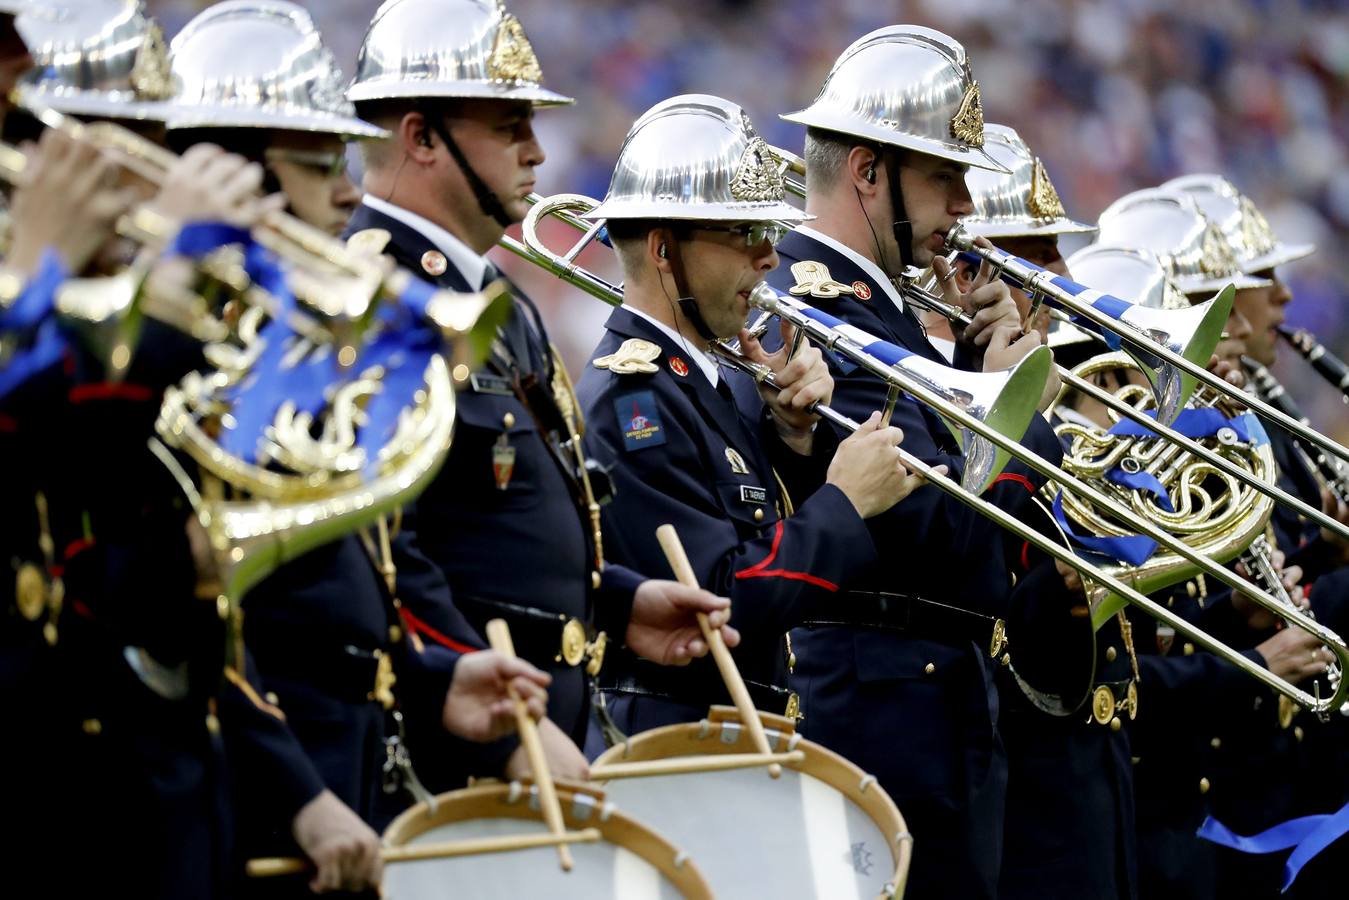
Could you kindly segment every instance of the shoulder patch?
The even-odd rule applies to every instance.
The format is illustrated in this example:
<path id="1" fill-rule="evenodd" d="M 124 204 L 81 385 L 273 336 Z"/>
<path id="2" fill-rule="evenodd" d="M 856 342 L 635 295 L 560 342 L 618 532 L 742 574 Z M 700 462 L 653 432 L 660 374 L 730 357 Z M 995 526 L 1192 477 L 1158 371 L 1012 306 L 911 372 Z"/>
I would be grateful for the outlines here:
<path id="1" fill-rule="evenodd" d="M 616 352 L 595 359 L 592 364 L 597 368 L 606 369 L 616 374 L 651 374 L 657 372 L 658 368 L 654 363 L 661 353 L 660 347 L 653 343 L 639 338 L 631 338 L 624 341 Z"/>
<path id="2" fill-rule="evenodd" d="M 828 268 L 824 264 L 814 261 L 802 261 L 791 265 L 790 270 L 796 281 L 789 290 L 792 295 L 828 299 L 836 298 L 842 294 L 855 294 L 855 287 L 833 280 Z"/>
<path id="3" fill-rule="evenodd" d="M 667 442 L 666 437 L 653 391 L 642 391 L 623 395 L 613 401 L 619 430 L 623 437 L 625 451 L 630 451 L 663 445 Z"/>
<path id="4" fill-rule="evenodd" d="M 354 233 L 348 237 L 346 243 L 348 248 L 358 253 L 374 256 L 380 255 L 391 240 L 392 236 L 388 230 L 380 228 L 370 228 Z"/>

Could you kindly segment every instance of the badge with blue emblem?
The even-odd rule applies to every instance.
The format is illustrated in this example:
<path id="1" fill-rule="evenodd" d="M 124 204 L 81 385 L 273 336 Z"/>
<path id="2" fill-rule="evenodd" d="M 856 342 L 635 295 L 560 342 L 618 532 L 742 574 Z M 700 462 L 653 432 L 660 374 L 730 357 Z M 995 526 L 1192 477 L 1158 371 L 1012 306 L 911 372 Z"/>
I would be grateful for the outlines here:
<path id="1" fill-rule="evenodd" d="M 666 444 L 666 438 L 653 392 L 648 390 L 620 396 L 614 401 L 615 411 L 620 432 L 623 436 L 625 449 L 630 451 Z"/>

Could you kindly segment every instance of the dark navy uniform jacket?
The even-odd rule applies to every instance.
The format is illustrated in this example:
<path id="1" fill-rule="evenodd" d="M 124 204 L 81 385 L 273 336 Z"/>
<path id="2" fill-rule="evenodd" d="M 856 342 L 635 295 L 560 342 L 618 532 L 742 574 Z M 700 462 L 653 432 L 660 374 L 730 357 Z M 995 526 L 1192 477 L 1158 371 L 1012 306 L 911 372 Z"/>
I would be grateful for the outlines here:
<path id="1" fill-rule="evenodd" d="M 180 488 L 147 447 L 163 388 L 202 363 L 196 344 L 153 322 L 147 322 L 127 377 L 112 383 L 92 359 L 76 348 L 48 374 L 5 401 L 11 440 L 5 447 L 17 514 L 35 528 L 34 497 L 40 491 L 46 496 L 53 547 L 52 565 L 32 553 L 36 535 L 5 549 L 12 565 L 25 557 L 65 583 L 65 596 L 53 646 L 8 604 L 0 621 L 3 685 L 11 729 L 25 740 L 6 742 L 0 758 L 10 808 L 23 811 L 21 828 L 8 830 L 9 886 L 20 894 L 86 896 L 124 879 L 146 897 L 216 897 L 228 894 L 234 867 L 234 809 L 228 793 L 231 782 L 255 793 L 271 819 L 287 822 L 324 784 L 276 708 L 262 700 L 257 685 L 221 676 L 225 638 L 212 600 L 198 601 L 185 524 L 190 514 Z"/>
<path id="2" fill-rule="evenodd" d="M 576 473 L 563 467 L 569 456 L 547 443 L 536 426 L 535 417 L 512 389 L 513 376 L 537 375 L 550 399 L 553 362 L 542 324 L 526 300 L 519 300 L 490 360 L 473 383 L 458 386 L 455 433 L 448 459 L 413 510 L 421 549 L 447 579 L 461 610 L 478 629 L 494 614 L 473 601 L 497 601 L 591 623 L 617 643 L 623 640 L 639 575 L 620 566 L 605 566 L 595 584 L 596 561 L 588 522 L 582 518 L 572 483 Z M 535 648 L 516 635 L 517 652 L 555 677 L 549 692 L 549 717 L 580 744 L 588 724 L 589 692 L 584 672 L 557 659 L 557 647 Z M 418 230 L 362 204 L 349 223 L 348 234 L 377 227 L 392 235 L 385 251 L 410 271 L 426 275 L 421 258 L 436 246 Z M 513 467 L 504 490 L 497 487 L 493 454 L 502 441 L 514 451 Z M 453 265 L 426 280 L 452 291 L 477 291 L 481 285 L 470 285 Z"/>
<path id="3" fill-rule="evenodd" d="M 735 386 L 751 387 L 752 379 L 726 365 L 719 370 L 720 391 L 712 385 L 685 349 L 652 323 L 621 307 L 612 313 L 592 360 L 616 352 L 627 339 L 645 340 L 661 349 L 652 373 L 620 374 L 592 365 L 582 376 L 578 388 L 588 425 L 587 444 L 595 456 L 612 467 L 616 495 L 604 511 L 605 541 L 610 557 L 647 572 L 669 571 L 655 534 L 659 525 L 674 524 L 702 587 L 732 599 L 732 622 L 742 633 L 742 644 L 733 652 L 744 678 L 761 685 L 785 685 L 785 633 L 812 611 L 844 600 L 839 587 L 873 563 L 876 552 L 862 519 L 842 491 L 822 481 L 836 442 L 827 429 L 817 429 L 814 455 L 804 458 L 784 447 L 758 394 L 737 406 Z M 711 659 L 697 660 L 685 669 L 663 669 L 628 656 L 622 657 L 604 684 L 675 700 L 647 702 L 652 712 L 618 721 L 622 728 L 637 730 L 704 716 L 708 705 L 729 702 Z M 796 512 L 783 519 L 775 470 L 787 489 Z"/>
<path id="4" fill-rule="evenodd" d="M 916 858 L 910 884 L 915 896 L 994 896 L 1001 854 L 1006 767 L 997 729 L 998 703 L 986 647 L 870 629 L 828 628 L 797 631 L 792 635 L 798 662 L 794 678 L 807 713 L 803 732 L 875 774 L 904 811 L 916 841 L 929 849 Z M 883 561 L 862 584 L 869 589 L 914 595 L 992 616 L 1006 615 L 1012 583 L 1002 553 L 1003 531 L 987 519 L 929 485 L 868 524 Z M 948 364 L 926 339 L 916 320 L 899 310 L 869 274 L 848 257 L 808 235 L 794 231 L 777 246 L 782 264 L 767 279 L 784 293 L 796 282 L 790 266 L 806 260 L 824 264 L 834 280 L 863 290 L 831 299 L 805 296 L 802 300 L 859 328 L 943 365 Z M 929 464 L 947 464 L 955 477 L 963 468 L 956 439 L 929 409 L 906 397 L 900 399 L 891 421 L 904 430 L 903 447 Z M 830 360 L 836 387 L 832 406 L 858 421 L 884 405 L 885 386 L 847 361 Z M 984 498 L 1019 516 L 1043 479 L 1013 463 Z M 1024 442 L 1053 464 L 1061 458 L 1058 443 L 1046 422 L 1036 416 Z M 1014 662 L 1019 652 L 1015 635 L 1010 650 Z"/>

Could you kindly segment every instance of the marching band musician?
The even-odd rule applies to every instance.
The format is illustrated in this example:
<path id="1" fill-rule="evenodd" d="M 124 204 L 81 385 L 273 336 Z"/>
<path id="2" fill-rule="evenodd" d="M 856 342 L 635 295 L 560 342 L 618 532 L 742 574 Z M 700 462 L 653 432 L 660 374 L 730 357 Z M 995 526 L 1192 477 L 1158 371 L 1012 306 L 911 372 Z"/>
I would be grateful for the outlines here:
<path id="1" fill-rule="evenodd" d="M 1122 611 L 1098 631 L 1090 711 L 1051 716 L 1031 702 L 1005 669 L 998 681 L 1001 712 L 999 727 L 1009 762 L 1004 851 L 998 888 L 1001 899 L 1062 897 L 1131 898 L 1137 896 L 1133 796 L 1128 736 L 1121 723 L 1135 715 L 1134 649 L 1131 628 Z M 1064 277 L 1072 278 L 1058 248 L 1059 235 L 1094 232 L 1096 228 L 1070 220 L 1041 161 L 1011 127 L 985 125 L 983 151 L 1009 170 L 1008 174 L 972 169 L 966 177 L 974 212 L 960 222 L 969 233 L 987 238 L 999 248 Z M 957 284 L 967 291 L 976 273 L 968 263 L 957 261 Z M 1011 290 L 1022 319 L 1030 315 L 1030 300 L 1018 289 Z M 1042 308 L 1033 327 L 1045 338 L 1049 336 L 1048 308 Z M 946 319 L 927 315 L 929 338 L 939 329 L 950 330 Z"/>
<path id="2" fill-rule="evenodd" d="M 1230 675 L 1231 668 L 1186 643 L 1177 656 L 1174 641 L 1145 627 L 1139 633 L 1143 692 L 1158 696 L 1156 715 L 1145 714 L 1136 727 L 1136 788 L 1139 822 L 1139 864 L 1142 895 L 1227 896 L 1224 871 L 1235 867 L 1194 834 L 1204 813 L 1221 813 L 1226 796 L 1240 806 L 1257 791 L 1260 799 L 1249 805 L 1275 817 L 1288 810 L 1291 796 L 1284 782 L 1264 761 L 1294 739 L 1279 729 L 1277 707 L 1266 692 Z M 1192 303 L 1206 300 L 1229 282 L 1240 291 L 1265 289 L 1269 284 L 1241 271 L 1237 257 L 1192 199 L 1172 191 L 1152 188 L 1121 197 L 1100 216 L 1102 242 L 1155 253 L 1169 277 Z M 1213 586 L 1198 578 L 1171 592 L 1171 602 L 1186 616 L 1246 653 L 1278 675 L 1296 681 L 1325 672 L 1327 659 L 1314 638 L 1298 629 L 1272 630 L 1273 616 L 1223 585 Z M 1243 381 L 1240 360 L 1252 329 L 1240 308 L 1234 304 L 1210 369 L 1235 385 Z M 1282 568 L 1281 552 L 1274 557 L 1285 588 L 1296 597 L 1299 568 Z M 1261 860 L 1245 866 L 1243 890 L 1259 891 Z M 1206 714 L 1198 714 L 1185 700 L 1199 693 L 1210 699 Z M 1227 823 L 1242 829 L 1249 821 L 1238 819 Z M 1214 705 L 1214 684 L 1224 685 Z"/>
<path id="3" fill-rule="evenodd" d="M 427 730 L 448 729 L 456 767 L 502 775 L 500 756 L 462 743 L 498 736 L 467 715 L 487 677 L 527 672 L 544 684 L 547 677 L 523 662 L 488 672 L 488 661 L 503 664 L 495 654 L 472 654 L 482 646 L 452 603 L 444 578 L 419 550 L 413 530 L 395 525 L 387 542 L 375 528 L 334 540 L 283 566 L 250 591 L 245 601 L 244 636 L 269 701 L 278 705 L 327 786 L 325 802 L 339 801 L 361 818 L 348 827 L 359 839 L 359 855 L 344 876 L 347 888 L 378 884 L 378 830 L 414 798 L 416 756 L 404 756 L 402 718 Z M 195 155 L 206 140 L 239 152 L 265 169 L 265 180 L 283 192 L 290 210 L 308 224 L 335 234 L 342 230 L 359 194 L 345 172 L 345 141 L 387 138 L 382 129 L 359 119 L 340 95 L 344 81 L 305 11 L 283 0 L 229 0 L 211 7 L 186 24 L 170 45 L 170 67 L 177 91 L 169 131 L 171 144 Z M 249 856 L 288 854 L 290 823 L 276 818 L 246 782 L 237 797 L 241 849 Z M 321 860 L 328 847 L 303 848 Z M 292 892 L 298 885 L 278 883 L 280 893 Z"/>
<path id="4" fill-rule="evenodd" d="M 6 694 L 29 698 L 11 711 L 48 745 L 43 761 L 57 779 L 16 778 L 8 797 L 27 811 L 35 840 L 10 844 L 20 864 L 12 884 L 39 892 L 86 893 L 120 876 L 136 880 L 145 896 L 183 897 L 232 895 L 235 812 L 226 785 L 240 782 L 288 828 L 316 866 L 314 889 L 362 888 L 379 883 L 378 836 L 335 796 L 286 723 L 285 715 L 240 671 L 218 677 L 220 634 L 214 594 L 199 593 L 216 577 L 195 553 L 182 492 L 145 446 L 164 386 L 204 363 L 192 342 L 153 321 L 144 323 L 127 362 L 72 343 L 5 398 L 5 411 L 22 438 L 20 450 L 38 494 L 28 498 L 40 553 L 16 569 L 15 616 L 6 616 Z M 56 130 L 45 133 L 13 205 L 16 267 L 38 238 L 47 241 L 43 261 L 55 258 L 63 270 L 84 274 L 86 259 L 99 264 L 116 215 L 142 196 L 117 184 L 112 159 Z M 131 70 L 165 79 L 168 67 L 155 30 L 135 4 L 72 11 L 61 19 L 56 40 L 45 40 L 46 16 L 21 22 L 47 66 L 24 102 L 90 116 L 116 110 L 116 91 L 96 84 L 61 91 L 54 76 L 99 71 L 115 80 Z M 169 169 L 154 208 L 167 222 L 214 221 L 247 226 L 277 205 L 257 198 L 261 169 L 215 148 L 180 159 Z M 514 725 L 505 690 L 508 680 L 539 715 L 543 713 L 545 674 L 490 652 L 446 661 L 441 683 L 449 688 L 435 709 L 446 726 L 481 740 Z M 82 844 L 82 864 L 75 867 L 55 858 L 71 840 Z M 171 108 L 147 103 L 134 109 L 149 120 L 166 120 Z M 47 821 L 80 803 L 93 807 L 74 820 Z M 92 435 L 99 437 L 97 458 L 82 454 Z M 104 61 L 102 70 L 80 64 L 85 53 Z M 6 754 L 6 772 L 26 771 Z M 49 64 L 60 46 L 62 69 Z"/>
<path id="5" fill-rule="evenodd" d="M 803 733 L 874 773 L 902 809 L 922 853 L 916 854 L 907 892 L 913 897 L 994 897 L 1002 852 L 1006 762 L 997 729 L 998 707 L 992 672 L 1004 655 L 1002 624 L 1012 584 L 1000 527 L 930 486 L 868 523 L 885 560 L 847 604 L 837 604 L 829 618 L 791 633 L 797 661 L 792 681 L 809 711 Z M 911 265 L 936 267 L 945 300 L 974 315 L 957 347 L 956 366 L 991 371 L 1010 366 L 1042 343 L 1037 333 L 1020 336 L 1017 310 L 1007 288 L 982 271 L 967 295 L 958 291 L 952 269 L 936 257 L 953 222 L 973 211 L 964 178 L 967 167 L 1002 168 L 983 152 L 983 107 L 962 46 L 944 34 L 912 26 L 893 26 L 860 38 L 840 56 L 812 107 L 782 118 L 806 125 L 807 212 L 817 217 L 777 245 L 784 265 L 768 275 L 770 283 L 865 331 L 941 364 L 947 362 L 926 338 L 912 308 L 891 281 Z M 904 447 L 926 461 L 963 469 L 959 447 L 944 424 L 922 405 L 902 398 L 893 415 L 905 434 Z M 884 402 L 884 384 L 843 361 L 832 361 L 836 408 L 859 419 Z M 1020 596 L 1066 617 L 1071 605 L 1052 566 L 1040 565 L 1018 577 Z M 1012 465 L 984 497 L 1019 516 L 1040 480 Z M 1055 462 L 1059 445 L 1046 424 L 1033 422 L 1022 443 Z M 1040 404 L 1055 395 L 1052 380 Z"/>
<path id="6" fill-rule="evenodd" d="M 646 579 L 629 568 L 605 564 L 597 508 L 607 492 L 602 472 L 591 468 L 580 447 L 577 411 L 569 379 L 533 303 L 517 292 L 517 302 L 483 372 L 457 375 L 458 402 L 455 438 L 443 470 L 403 521 L 414 520 L 423 549 L 448 580 L 457 604 L 476 627 L 498 616 L 510 623 L 518 653 L 552 675 L 549 716 L 540 729 L 556 775 L 584 779 L 588 768 L 580 750 L 590 724 L 591 682 L 612 643 L 668 665 L 707 653 L 692 613 L 708 612 L 715 628 L 727 621 L 727 601 L 667 580 Z M 533 128 L 534 110 L 572 101 L 543 87 L 540 67 L 519 20 L 490 0 L 389 0 L 380 7 L 367 31 L 348 96 L 363 117 L 389 130 L 391 140 L 364 145 L 366 194 L 348 229 L 354 240 L 379 247 L 434 284 L 462 291 L 477 290 L 499 276 L 484 255 L 524 213 L 544 153 Z"/>
<path id="7" fill-rule="evenodd" d="M 833 385 L 819 350 L 805 345 L 790 359 L 786 347 L 767 355 L 744 329 L 750 292 L 777 262 L 772 245 L 790 223 L 805 217 L 787 202 L 775 158 L 737 105 L 708 95 L 684 95 L 660 102 L 638 119 L 623 142 L 607 199 L 587 216 L 604 221 L 625 275 L 624 305 L 613 312 L 578 390 L 589 426 L 588 444 L 599 459 L 612 464 L 616 496 L 604 512 L 606 543 L 613 558 L 650 571 L 665 565 L 655 529 L 672 522 L 682 536 L 698 582 L 733 598 L 733 622 L 744 638 L 736 657 L 757 708 L 791 717 L 802 711 L 785 685 L 789 650 L 782 635 L 811 611 L 833 605 L 850 578 L 874 564 L 877 553 L 862 521 L 889 508 L 917 486 L 898 459 L 899 430 L 881 427 L 876 413 L 857 435 L 839 444 L 829 429 L 816 429 L 811 404 L 829 402 Z M 601 684 L 619 729 L 627 734 L 704 717 L 710 704 L 728 704 L 728 693 L 711 664 L 676 671 L 658 667 L 624 653 Z M 709 342 L 738 336 L 745 356 L 773 371 L 782 393 L 765 387 L 750 407 L 735 398 L 753 379 L 712 356 Z"/>

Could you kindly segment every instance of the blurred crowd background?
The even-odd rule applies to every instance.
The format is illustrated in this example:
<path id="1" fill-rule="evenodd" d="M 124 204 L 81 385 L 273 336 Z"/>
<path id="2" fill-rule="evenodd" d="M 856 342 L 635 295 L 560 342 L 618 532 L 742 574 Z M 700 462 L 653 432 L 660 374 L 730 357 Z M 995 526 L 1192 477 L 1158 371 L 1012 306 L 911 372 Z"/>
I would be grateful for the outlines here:
<path id="1" fill-rule="evenodd" d="M 681 92 L 712 92 L 742 104 L 768 142 L 801 153 L 804 130 L 776 118 L 811 102 L 836 56 L 852 41 L 874 28 L 899 22 L 927 25 L 949 33 L 965 45 L 981 88 L 987 121 L 1013 125 L 1043 159 L 1070 215 L 1087 222 L 1123 193 L 1185 173 L 1212 171 L 1227 175 L 1265 211 L 1281 240 L 1314 242 L 1319 252 L 1282 272 L 1296 293 L 1287 321 L 1310 329 L 1336 354 L 1349 358 L 1349 35 L 1349 7 L 1344 0 L 1000 0 L 828 0 L 508 0 L 534 45 L 549 86 L 577 98 L 575 107 L 541 112 L 537 125 L 549 158 L 540 171 L 539 191 L 603 195 L 618 148 L 631 122 L 652 103 Z M 573 371 L 587 363 L 607 312 L 603 304 L 498 251 L 498 261 L 540 305 Z M 1349 438 L 1349 406 L 1287 347 L 1275 372 L 1302 403 L 1311 421 L 1344 441 Z M 305 3 L 348 76 L 377 0 L 311 0 Z M 205 0 L 147 0 L 169 36 L 209 3 Z M 590 250 L 582 261 L 613 275 L 608 250 Z M 562 247 L 570 234 L 562 229 L 549 235 Z"/>

